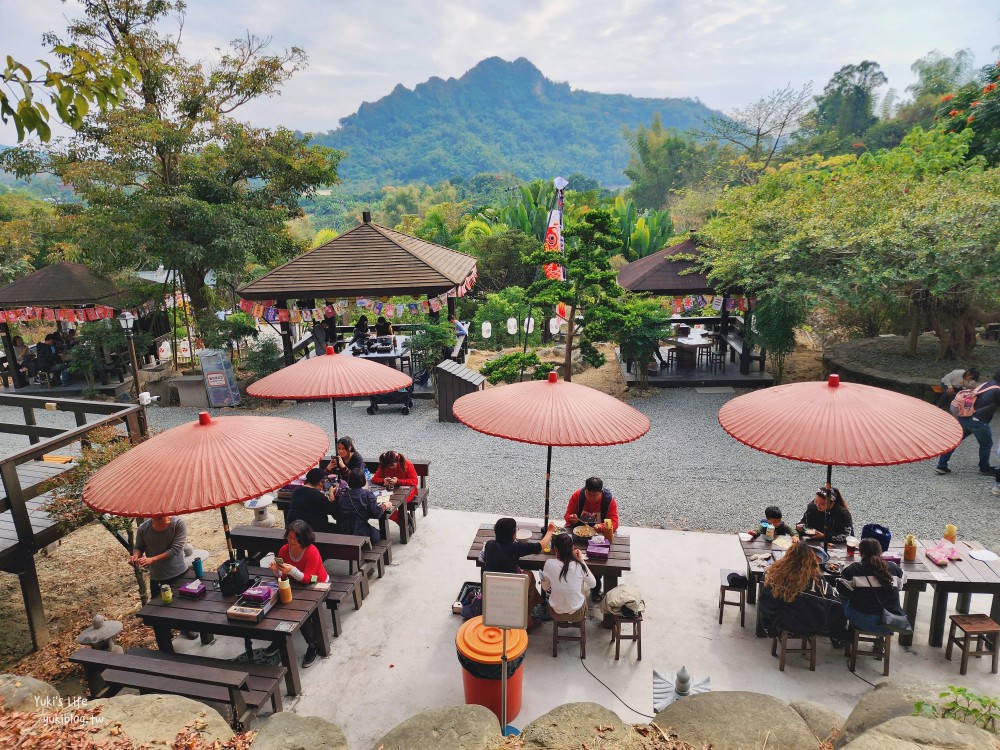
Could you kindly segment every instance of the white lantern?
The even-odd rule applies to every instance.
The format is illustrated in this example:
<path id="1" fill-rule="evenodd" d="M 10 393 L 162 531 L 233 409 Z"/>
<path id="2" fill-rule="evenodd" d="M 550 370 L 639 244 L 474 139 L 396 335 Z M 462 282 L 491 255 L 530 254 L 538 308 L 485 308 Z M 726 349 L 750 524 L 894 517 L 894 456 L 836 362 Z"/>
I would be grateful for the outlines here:
<path id="1" fill-rule="evenodd" d="M 481 328 L 481 335 L 483 339 L 490 339 L 492 332 L 492 327 L 491 322 L 487 321 L 483 321 Z"/>
<path id="2" fill-rule="evenodd" d="M 516 335 L 518 331 L 518 322 L 516 318 L 512 317 L 507 320 L 507 330 L 508 334 L 512 335 Z"/>
<path id="3" fill-rule="evenodd" d="M 188 339 L 183 339 L 178 342 L 178 353 L 181 358 L 190 358 L 191 354 L 190 345 Z"/>
<path id="4" fill-rule="evenodd" d="M 172 349 L 169 340 L 163 340 L 158 347 L 158 357 L 162 360 L 167 360 L 172 358 Z"/>
<path id="5" fill-rule="evenodd" d="M 549 328 L 550 334 L 554 335 L 558 335 L 560 331 L 561 327 L 561 319 L 558 317 L 554 317 L 549 319 Z"/>
<path id="6" fill-rule="evenodd" d="M 535 319 L 532 317 L 525 320 L 524 325 L 525 330 L 528 334 L 533 333 L 535 325 Z"/>

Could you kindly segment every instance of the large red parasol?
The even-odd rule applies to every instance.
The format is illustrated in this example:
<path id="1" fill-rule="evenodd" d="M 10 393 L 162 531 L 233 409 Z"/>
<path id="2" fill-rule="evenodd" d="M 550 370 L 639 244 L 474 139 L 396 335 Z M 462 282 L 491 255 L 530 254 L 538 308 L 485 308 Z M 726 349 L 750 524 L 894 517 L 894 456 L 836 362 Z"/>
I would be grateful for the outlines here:
<path id="1" fill-rule="evenodd" d="M 559 381 L 555 373 L 550 373 L 548 380 L 523 382 L 475 392 L 461 397 L 453 404 L 453 413 L 460 422 L 479 432 L 515 441 L 547 446 L 547 462 L 545 482 L 545 527 L 548 523 L 552 446 L 603 446 L 633 442 L 650 430 L 649 420 L 640 412 L 617 399 L 592 388 L 569 382 Z"/>
<path id="2" fill-rule="evenodd" d="M 794 460 L 827 465 L 827 490 L 832 482 L 832 466 L 883 466 L 926 460 L 953 449 L 961 442 L 962 430 L 956 419 L 942 409 L 912 397 L 876 387 L 853 383 L 841 383 L 839 375 L 833 374 L 825 381 L 795 383 L 760 390 L 732 399 L 720 409 L 718 419 L 724 430 L 737 440 L 757 450 Z"/>
<path id="3" fill-rule="evenodd" d="M 315 465 L 329 448 L 329 439 L 324 429 L 303 421 L 271 417 L 237 416 L 212 419 L 207 412 L 201 412 L 198 421 L 178 426 L 157 435 L 134 447 L 97 471 L 84 487 L 83 501 L 97 512 L 130 517 L 157 517 L 192 513 L 215 508 L 221 508 L 230 556 L 232 551 L 225 506 L 254 498 L 283 486 Z"/>
<path id="4" fill-rule="evenodd" d="M 412 378 L 391 367 L 357 357 L 334 355 L 334 347 L 326 347 L 326 356 L 307 358 L 263 378 L 247 388 L 248 394 L 255 397 L 282 400 L 316 400 L 329 399 L 332 406 L 335 443 L 338 437 L 336 403 L 337 399 L 384 394 L 407 388 L 412 384 Z"/>

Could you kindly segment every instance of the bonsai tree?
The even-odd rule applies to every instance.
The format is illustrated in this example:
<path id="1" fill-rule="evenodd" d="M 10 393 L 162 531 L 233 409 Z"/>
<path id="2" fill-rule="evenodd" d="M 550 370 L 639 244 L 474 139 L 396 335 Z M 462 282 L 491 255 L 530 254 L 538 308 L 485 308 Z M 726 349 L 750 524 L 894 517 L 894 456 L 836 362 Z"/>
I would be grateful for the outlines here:
<path id="1" fill-rule="evenodd" d="M 647 366 L 654 361 L 654 352 L 659 345 L 659 340 L 668 336 L 671 328 L 669 313 L 661 307 L 657 301 L 643 296 L 625 293 L 617 300 L 593 308 L 590 312 L 588 325 L 592 335 L 600 336 L 618 344 L 622 358 L 634 360 L 638 368 L 638 384 L 640 389 L 648 388 Z"/>
<path id="2" fill-rule="evenodd" d="M 437 385 L 435 369 L 438 364 L 448 358 L 456 343 L 457 339 L 454 327 L 450 322 L 428 322 L 423 329 L 413 335 L 409 341 L 409 345 L 412 352 L 431 373 L 435 396 L 437 392 Z"/>

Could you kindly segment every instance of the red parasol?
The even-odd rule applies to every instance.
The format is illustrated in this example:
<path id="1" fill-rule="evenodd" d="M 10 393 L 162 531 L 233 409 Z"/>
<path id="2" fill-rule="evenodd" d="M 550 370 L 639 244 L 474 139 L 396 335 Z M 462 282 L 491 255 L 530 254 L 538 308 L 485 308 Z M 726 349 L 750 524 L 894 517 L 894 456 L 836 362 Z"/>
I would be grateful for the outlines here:
<path id="1" fill-rule="evenodd" d="M 650 430 L 649 420 L 640 412 L 617 399 L 592 388 L 569 382 L 559 381 L 555 373 L 550 373 L 547 381 L 529 381 L 471 393 L 456 400 L 452 412 L 460 422 L 479 432 L 515 441 L 548 446 L 545 492 L 545 527 L 549 517 L 549 496 L 552 446 L 604 446 L 633 442 Z"/>
<path id="2" fill-rule="evenodd" d="M 232 551 L 225 506 L 254 498 L 283 486 L 315 465 L 329 447 L 329 438 L 323 429 L 303 421 L 271 417 L 237 416 L 212 419 L 207 412 L 201 412 L 198 421 L 178 426 L 157 435 L 134 447 L 97 471 L 84 487 L 83 501 L 97 512 L 130 517 L 151 517 L 186 514 L 216 508 L 221 508 L 230 556 Z"/>
<path id="3" fill-rule="evenodd" d="M 757 450 L 794 460 L 827 465 L 827 490 L 831 486 L 832 466 L 879 466 L 914 462 L 937 456 L 955 448 L 962 439 L 962 430 L 955 418 L 940 408 L 912 397 L 876 387 L 853 383 L 841 383 L 839 375 L 832 374 L 827 381 L 801 382 L 764 389 L 735 398 L 721 408 L 718 418 L 724 430 L 737 440 Z"/>
<path id="4" fill-rule="evenodd" d="M 316 400 L 327 399 L 331 401 L 334 425 L 334 441 L 338 440 L 336 403 L 337 399 L 384 394 L 407 388 L 412 384 L 412 378 L 391 367 L 357 357 L 334 355 L 334 347 L 326 347 L 326 355 L 303 359 L 294 364 L 269 375 L 249 386 L 246 392 L 253 397 L 282 400 Z"/>

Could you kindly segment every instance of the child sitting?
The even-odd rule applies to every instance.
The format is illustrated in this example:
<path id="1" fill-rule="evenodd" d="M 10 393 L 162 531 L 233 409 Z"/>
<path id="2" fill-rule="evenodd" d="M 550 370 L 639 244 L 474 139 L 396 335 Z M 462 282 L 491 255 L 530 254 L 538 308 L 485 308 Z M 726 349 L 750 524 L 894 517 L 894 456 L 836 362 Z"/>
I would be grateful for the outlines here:
<path id="1" fill-rule="evenodd" d="M 776 506 L 768 506 L 765 510 L 765 518 L 756 529 L 753 529 L 748 532 L 752 539 L 756 539 L 760 535 L 765 533 L 768 525 L 773 526 L 775 536 L 783 535 L 787 535 L 791 536 L 793 541 L 798 541 L 799 536 L 797 531 L 782 520 L 782 512 L 780 508 Z"/>

